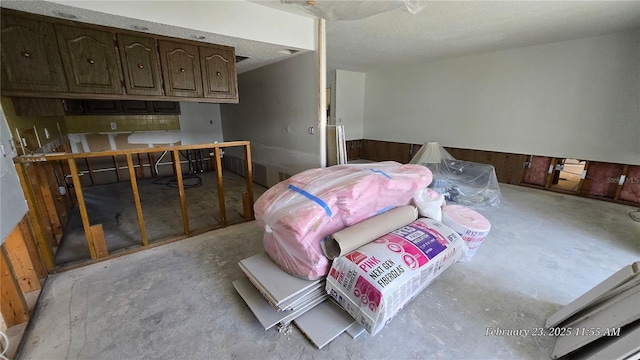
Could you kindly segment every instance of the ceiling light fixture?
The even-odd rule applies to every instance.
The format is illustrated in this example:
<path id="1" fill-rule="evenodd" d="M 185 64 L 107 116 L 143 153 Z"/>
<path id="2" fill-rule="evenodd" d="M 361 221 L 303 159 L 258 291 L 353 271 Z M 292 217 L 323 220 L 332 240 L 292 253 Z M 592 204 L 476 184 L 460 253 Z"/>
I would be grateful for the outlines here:
<path id="1" fill-rule="evenodd" d="M 283 5 L 293 5 L 313 15 L 329 20 L 357 20 L 369 17 L 379 13 L 393 10 L 399 8 L 411 14 L 419 13 L 424 7 L 422 3 L 425 0 L 406 0 L 384 1 L 344 1 L 322 0 L 280 0 Z"/>
<path id="2" fill-rule="evenodd" d="M 53 13 L 61 17 L 68 19 L 76 19 L 77 17 L 77 16 L 72 14 L 61 12 L 55 12 Z"/>
<path id="3" fill-rule="evenodd" d="M 150 30 L 149 29 L 149 28 L 145 26 L 137 25 L 131 25 L 131 28 L 135 30 L 144 31 Z"/>

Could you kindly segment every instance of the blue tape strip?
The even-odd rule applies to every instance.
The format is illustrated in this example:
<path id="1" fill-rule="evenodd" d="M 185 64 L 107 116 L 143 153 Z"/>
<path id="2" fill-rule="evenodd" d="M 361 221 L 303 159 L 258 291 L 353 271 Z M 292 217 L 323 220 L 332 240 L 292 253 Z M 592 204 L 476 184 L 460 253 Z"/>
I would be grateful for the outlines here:
<path id="1" fill-rule="evenodd" d="M 380 210 L 375 214 L 378 215 L 379 215 L 388 211 L 392 209 L 394 209 L 394 207 L 392 206 L 387 206 L 389 207 L 385 207 Z"/>
<path id="2" fill-rule="evenodd" d="M 390 176 L 383 171 L 380 170 L 370 169 L 369 170 L 375 173 L 377 173 L 381 174 L 389 179 L 391 179 L 391 176 Z"/>
<path id="3" fill-rule="evenodd" d="M 288 189 L 295 191 L 315 202 L 319 205 L 324 209 L 328 216 L 332 216 L 332 212 L 331 210 L 326 203 L 319 198 L 297 187 L 292 185 L 288 185 Z"/>

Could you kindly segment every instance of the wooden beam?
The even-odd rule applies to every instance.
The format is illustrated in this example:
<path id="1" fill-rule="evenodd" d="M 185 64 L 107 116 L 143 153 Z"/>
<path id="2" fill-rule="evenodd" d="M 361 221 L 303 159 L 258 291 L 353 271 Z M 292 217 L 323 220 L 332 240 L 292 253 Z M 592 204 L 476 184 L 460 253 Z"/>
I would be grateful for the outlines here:
<path id="1" fill-rule="evenodd" d="M 31 221 L 40 253 L 46 269 L 49 273 L 53 272 L 55 267 L 54 260 L 53 249 L 48 239 L 43 225 L 40 218 L 38 209 L 39 205 L 35 197 L 33 189 L 27 177 L 25 166 L 25 164 L 19 163 L 15 164 L 16 171 L 20 181 L 22 189 L 26 199 L 29 210 L 28 215 Z"/>
<path id="2" fill-rule="evenodd" d="M 41 288 L 38 275 L 36 271 L 20 227 L 21 226 L 16 226 L 12 232 L 7 237 L 5 243 L 6 250 L 22 292 L 26 293 L 37 290 Z"/>
<path id="3" fill-rule="evenodd" d="M 38 249 L 30 219 L 27 214 L 18 225 L 20 229 L 26 247 L 29 253 L 33 265 L 39 279 L 44 279 L 47 275 L 47 271 L 44 265 L 44 262 L 41 254 Z"/>
<path id="4" fill-rule="evenodd" d="M 219 148 L 243 146 L 249 145 L 250 141 L 234 141 L 230 142 L 215 143 L 188 145 L 172 146 L 168 146 L 153 148 L 146 148 L 122 150 L 114 150 L 97 152 L 79 153 L 59 153 L 40 155 L 27 155 L 14 158 L 14 162 L 34 162 L 58 160 L 79 159 L 100 157 L 113 156 L 121 156 L 128 153 L 133 154 L 142 153 L 171 151 L 178 150 L 178 151 L 187 150 Z"/>
<path id="5" fill-rule="evenodd" d="M 134 167 L 131 154 L 126 154 L 127 165 L 128 167 L 131 185 L 133 193 L 137 214 L 139 226 L 140 231 L 143 245 L 147 247 L 148 242 L 143 214 L 137 181 L 135 174 Z"/>
<path id="6" fill-rule="evenodd" d="M 93 260 L 97 258 L 96 250 L 94 244 L 90 227 L 90 223 L 84 199 L 82 190 L 82 186 L 79 178 L 78 171 L 75 159 L 68 159 L 68 162 L 73 181 L 76 196 L 81 216 L 86 239 L 89 247 L 90 255 Z"/>
<path id="7" fill-rule="evenodd" d="M 6 252 L 6 248 L 4 244 L 0 248 L 0 284 L 3 284 L 0 288 L 0 312 L 7 326 L 9 327 L 26 322 L 29 318 L 28 310 L 28 306 L 20 287 Z"/>
<path id="8" fill-rule="evenodd" d="M 547 177 L 545 185 L 545 188 L 549 188 L 551 184 L 554 172 L 555 172 L 555 167 L 557 163 L 557 160 L 554 156 L 551 161 L 551 165 L 552 171 L 549 173 L 547 170 Z"/>
<path id="9" fill-rule="evenodd" d="M 252 210 L 252 204 L 250 200 L 249 193 L 247 192 L 243 192 L 242 194 L 243 210 L 244 218 L 247 220 L 251 220 L 253 219 Z"/>
<path id="10" fill-rule="evenodd" d="M 172 153 L 174 164 L 174 169 L 176 177 L 179 193 L 183 225 L 184 234 L 188 236 L 190 232 L 189 227 L 188 217 L 184 187 L 181 167 L 179 154 L 179 150 L 173 150 Z"/>
<path id="11" fill-rule="evenodd" d="M 214 147 L 214 154 L 216 163 L 216 167 L 217 189 L 219 206 L 220 216 L 220 221 L 223 226 L 226 226 L 226 214 L 224 194 L 223 174 L 221 160 L 221 152 L 219 147 Z"/>
<path id="12" fill-rule="evenodd" d="M 54 237 L 55 242 L 52 246 L 57 247 L 63 234 L 63 231 L 51 189 L 44 167 L 45 163 L 38 163 L 33 165 L 35 170 L 36 178 L 48 217 Z"/>
<path id="13" fill-rule="evenodd" d="M 618 201 L 619 199 L 620 194 L 624 185 L 624 181 L 623 183 L 618 185 L 615 192 L 614 201 Z M 625 164 L 623 168 L 623 170 L 621 176 L 625 176 L 626 177 L 630 166 L 627 164 Z"/>
<path id="14" fill-rule="evenodd" d="M 584 180 L 585 180 L 582 176 L 582 174 L 581 174 L 576 194 L 582 194 L 582 189 L 584 184 Z M 586 161 L 585 164 L 583 171 L 583 173 L 587 173 L 585 172 L 588 171 L 590 161 Z"/>
<path id="15" fill-rule="evenodd" d="M 95 251 L 96 255 L 96 259 L 104 258 L 110 256 L 107 248 L 106 241 L 102 224 L 98 224 L 90 226 L 90 230 Z"/>
<path id="16" fill-rule="evenodd" d="M 253 206 L 254 201 L 253 184 L 252 159 L 251 153 L 250 144 L 246 144 L 244 147 L 245 153 L 245 167 L 246 181 L 249 205 L 250 213 L 250 218 L 247 218 L 245 212 L 245 218 L 250 219 L 254 219 Z"/>

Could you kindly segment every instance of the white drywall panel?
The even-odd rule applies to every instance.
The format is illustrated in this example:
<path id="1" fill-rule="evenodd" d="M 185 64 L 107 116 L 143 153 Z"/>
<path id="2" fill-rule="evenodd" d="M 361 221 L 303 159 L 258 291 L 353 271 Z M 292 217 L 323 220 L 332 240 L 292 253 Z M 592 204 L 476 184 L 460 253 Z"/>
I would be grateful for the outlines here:
<path id="1" fill-rule="evenodd" d="M 220 108 L 219 104 L 202 103 L 180 102 L 181 114 L 179 117 L 182 145 L 198 144 L 219 142 L 223 142 L 223 137 L 220 113 Z"/>
<path id="2" fill-rule="evenodd" d="M 0 244 L 4 243 L 6 238 L 21 220 L 27 212 L 27 207 L 25 198 L 12 160 L 17 154 L 13 149 L 11 141 L 11 135 L 2 109 L 0 107 L 0 201 Z"/>
<path id="3" fill-rule="evenodd" d="M 245 140 L 251 141 L 251 146 L 253 161 L 266 167 L 269 187 L 279 181 L 279 172 L 294 174 L 307 169 L 319 167 L 318 112 L 318 63 L 316 51 L 298 55 L 290 59 L 247 72 L 238 75 L 240 98 L 240 104 L 220 104 L 224 141 Z M 311 127 L 313 134 L 308 133 Z M 241 158 L 243 154 L 235 154 Z"/>
<path id="4" fill-rule="evenodd" d="M 640 36 L 640 30 L 636 30 L 595 37 L 553 43 L 430 62 L 417 65 L 368 72 L 366 76 L 364 137 L 370 139 L 414 143 L 437 141 L 445 146 L 633 164 L 640 164 Z"/>
<path id="5" fill-rule="evenodd" d="M 363 139 L 364 104 L 365 98 L 365 84 L 366 74 L 362 73 L 342 70 L 336 70 L 335 103 L 335 125 L 344 125 L 345 129 L 346 140 L 354 140 Z"/>

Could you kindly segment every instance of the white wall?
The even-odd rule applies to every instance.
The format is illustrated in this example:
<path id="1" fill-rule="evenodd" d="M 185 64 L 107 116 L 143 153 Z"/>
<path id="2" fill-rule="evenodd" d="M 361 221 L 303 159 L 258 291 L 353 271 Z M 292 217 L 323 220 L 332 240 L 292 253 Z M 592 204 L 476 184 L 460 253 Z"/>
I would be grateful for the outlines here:
<path id="1" fill-rule="evenodd" d="M 292 174 L 319 166 L 318 111 L 318 61 L 316 51 L 298 55 L 293 58 L 238 75 L 240 104 L 221 104 L 222 125 L 225 141 L 244 140 L 251 140 L 251 146 L 253 161 L 267 167 L 268 184 L 271 185 L 279 181 L 278 172 Z M 316 130 L 313 135 L 308 134 L 308 127 L 312 127 Z"/>
<path id="2" fill-rule="evenodd" d="M 336 70 L 335 100 L 334 104 L 335 110 L 335 121 L 336 125 L 343 125 L 345 129 L 346 140 L 351 140 L 364 139 L 363 129 L 365 92 L 365 84 L 366 74 L 364 73 L 340 70 Z"/>
<path id="3" fill-rule="evenodd" d="M 26 201 L 12 160 L 17 154 L 12 150 L 11 143 L 11 133 L 9 132 L 5 117 L 0 107 L 0 143 L 4 150 L 4 154 L 0 153 L 0 244 L 4 243 L 6 238 L 24 216 L 27 212 Z"/>
<path id="4" fill-rule="evenodd" d="M 369 139 L 416 143 L 437 141 L 446 146 L 634 164 L 640 164 L 640 39 L 640 30 L 626 32 L 430 62 L 415 66 L 381 70 L 367 73 L 366 86 L 364 137 Z"/>
<path id="5" fill-rule="evenodd" d="M 181 114 L 179 117 L 180 125 L 180 130 L 182 141 L 182 145 L 198 144 L 220 142 L 224 141 L 223 137 L 220 110 L 220 104 L 202 103 L 180 102 Z"/>

